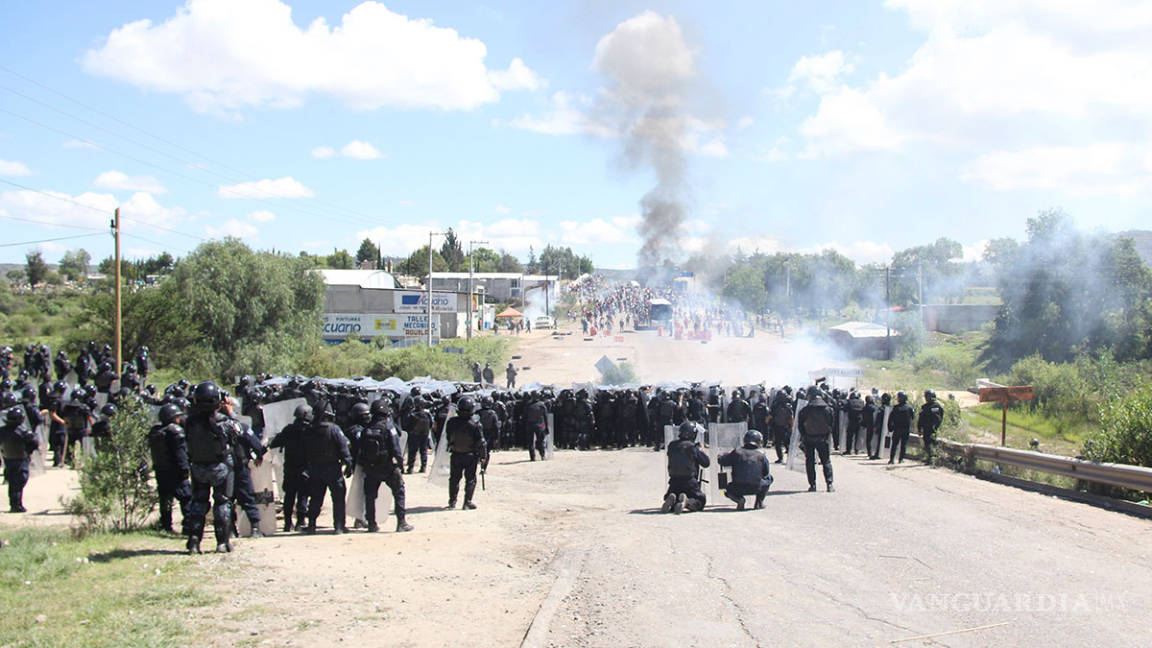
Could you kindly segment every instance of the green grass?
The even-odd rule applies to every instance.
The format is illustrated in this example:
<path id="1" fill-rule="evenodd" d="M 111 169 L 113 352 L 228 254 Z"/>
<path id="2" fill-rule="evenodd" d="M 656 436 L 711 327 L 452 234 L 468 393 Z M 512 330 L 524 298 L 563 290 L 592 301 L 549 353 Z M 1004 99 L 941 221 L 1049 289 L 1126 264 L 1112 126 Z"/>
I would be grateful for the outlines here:
<path id="1" fill-rule="evenodd" d="M 924 348 L 915 353 L 902 354 L 890 361 L 872 360 L 863 360 L 858 363 L 864 371 L 863 383 L 892 389 L 903 388 L 918 390 L 929 388 L 940 390 L 954 390 L 965 389 L 973 385 L 976 379 L 984 376 L 984 368 L 978 361 L 979 353 L 989 337 L 985 332 L 971 332 L 960 335 L 950 335 L 931 333 L 926 336 Z"/>
<path id="2" fill-rule="evenodd" d="M 0 537 L 5 545 L 0 550 L 0 617 L 0 647 L 79 646 L 94 647 L 115 646 L 171 646 L 190 636 L 187 610 L 214 604 L 220 597 L 194 583 L 196 562 L 178 554 L 179 542 L 153 534 L 96 534 L 76 539 L 68 531 L 25 528 L 0 528 Z"/>
<path id="3" fill-rule="evenodd" d="M 1036 438 L 1040 443 L 1039 450 L 1046 453 L 1074 456 L 1080 454 L 1084 441 L 1095 431 L 1095 425 L 1085 421 L 1070 423 L 1021 408 L 1008 411 L 1007 447 L 1029 449 L 1031 439 Z M 963 411 L 974 437 L 985 436 L 985 439 L 973 438 L 977 442 L 999 444 L 1001 432 L 1001 412 L 998 404 L 986 404 Z"/>

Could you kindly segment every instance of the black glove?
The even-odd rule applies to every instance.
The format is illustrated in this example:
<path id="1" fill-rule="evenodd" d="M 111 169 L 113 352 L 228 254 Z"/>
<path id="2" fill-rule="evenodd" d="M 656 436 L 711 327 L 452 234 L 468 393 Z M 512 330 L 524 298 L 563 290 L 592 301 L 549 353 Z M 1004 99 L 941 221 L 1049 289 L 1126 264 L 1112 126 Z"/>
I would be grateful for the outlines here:
<path id="1" fill-rule="evenodd" d="M 343 473 L 346 478 L 351 478 L 354 470 L 353 465 L 349 464 L 344 467 L 344 473 Z"/>

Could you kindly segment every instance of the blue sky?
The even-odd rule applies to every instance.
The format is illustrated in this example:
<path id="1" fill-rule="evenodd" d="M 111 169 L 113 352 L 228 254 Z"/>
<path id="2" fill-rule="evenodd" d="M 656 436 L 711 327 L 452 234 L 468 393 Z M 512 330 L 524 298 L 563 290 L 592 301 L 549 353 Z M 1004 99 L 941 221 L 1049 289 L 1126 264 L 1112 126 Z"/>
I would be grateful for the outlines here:
<path id="1" fill-rule="evenodd" d="M 657 2 L 505 3 L 210 0 L 90 3 L 12 0 L 0 6 L 0 215 L 6 244 L 96 233 L 86 238 L 0 247 L 0 262 L 17 262 L 38 246 L 53 263 L 69 248 L 85 247 L 97 260 L 111 253 L 107 211 L 121 205 L 128 256 L 187 252 L 202 239 L 236 234 L 255 247 L 326 253 L 372 237 L 390 254 L 404 254 L 446 226 L 521 256 L 548 243 L 569 245 L 604 267 L 632 267 L 641 244 L 639 200 L 665 177 L 651 155 L 630 156 L 638 142 L 676 158 L 675 193 L 685 207 L 673 250 L 814 250 L 833 246 L 861 262 L 884 261 L 893 251 L 949 235 L 977 257 L 985 239 L 1023 235 L 1024 219 L 1042 209 L 1063 206 L 1083 227 L 1116 230 L 1152 226 L 1152 2 L 1061 3 L 1036 0 L 890 0 L 886 2 Z M 644 121 L 654 107 L 664 119 Z"/>

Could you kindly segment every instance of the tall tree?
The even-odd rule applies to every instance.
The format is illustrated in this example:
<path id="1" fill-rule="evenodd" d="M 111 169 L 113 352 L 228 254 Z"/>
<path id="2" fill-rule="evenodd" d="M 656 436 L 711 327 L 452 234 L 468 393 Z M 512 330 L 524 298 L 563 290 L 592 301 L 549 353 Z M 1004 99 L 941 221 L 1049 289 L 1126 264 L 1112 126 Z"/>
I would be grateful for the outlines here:
<path id="1" fill-rule="evenodd" d="M 329 268 L 336 269 L 352 269 L 354 266 L 353 257 L 349 254 L 347 250 L 336 250 L 326 257 L 325 263 Z"/>
<path id="2" fill-rule="evenodd" d="M 461 242 L 453 229 L 449 228 L 446 234 L 440 250 L 440 256 L 446 262 L 449 272 L 459 272 L 466 269 L 466 256 L 463 250 Z"/>
<path id="3" fill-rule="evenodd" d="M 379 263 L 380 251 L 377 245 L 367 238 L 364 238 L 355 256 L 356 265 L 359 266 L 365 262 Z"/>
<path id="4" fill-rule="evenodd" d="M 81 247 L 80 249 L 67 251 L 64 255 L 59 264 L 59 272 L 72 282 L 86 277 L 88 273 L 88 269 L 91 258 L 89 253 Z"/>
<path id="5" fill-rule="evenodd" d="M 26 263 L 25 274 L 29 284 L 34 286 L 44 281 L 46 278 L 48 270 L 47 264 L 44 262 L 42 254 L 39 250 L 26 253 Z"/>

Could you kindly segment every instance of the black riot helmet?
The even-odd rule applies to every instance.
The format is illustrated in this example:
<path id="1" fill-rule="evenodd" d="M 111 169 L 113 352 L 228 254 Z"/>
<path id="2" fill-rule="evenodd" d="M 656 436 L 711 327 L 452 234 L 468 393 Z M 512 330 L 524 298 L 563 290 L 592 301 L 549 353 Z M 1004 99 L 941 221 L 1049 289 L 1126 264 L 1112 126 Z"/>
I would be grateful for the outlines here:
<path id="1" fill-rule="evenodd" d="M 350 417 L 352 421 L 360 423 L 366 423 L 370 421 L 371 417 L 370 409 L 368 404 L 361 402 L 357 402 L 352 407 L 350 411 Z"/>
<path id="2" fill-rule="evenodd" d="M 903 404 L 907 403 L 908 397 L 906 393 L 902 391 L 899 391 L 896 396 L 897 401 L 899 404 Z"/>
<path id="3" fill-rule="evenodd" d="M 680 440 L 691 441 L 695 441 L 698 433 L 695 424 L 689 421 L 685 421 L 679 426 L 678 437 Z"/>
<path id="4" fill-rule="evenodd" d="M 195 386 L 192 396 L 193 407 L 199 412 L 204 413 L 213 413 L 218 409 L 222 401 L 222 394 L 218 385 L 212 381 L 203 381 Z"/>
<path id="5" fill-rule="evenodd" d="M 934 390 L 929 389 L 924 391 L 924 397 L 926 401 L 930 403 L 935 401 L 937 397 Z"/>
<path id="6" fill-rule="evenodd" d="M 469 397 L 464 397 L 457 404 L 457 411 L 460 416 L 470 417 L 476 410 L 474 401 Z"/>
<path id="7" fill-rule="evenodd" d="M 382 418 L 390 415 L 391 411 L 389 400 L 385 398 L 381 398 L 372 402 L 368 409 L 369 415 L 374 418 Z M 414 409 L 419 407 L 420 399 L 414 399 Z M 357 405 L 362 405 L 362 403 L 357 403 Z M 356 406 L 353 407 L 354 411 Z"/>
<path id="8" fill-rule="evenodd" d="M 753 448 L 757 448 L 761 447 L 763 440 L 762 434 L 756 430 L 750 430 L 745 433 L 743 440 L 745 446 L 749 446 Z"/>
<path id="9" fill-rule="evenodd" d="M 494 403 L 493 399 L 489 396 L 486 396 L 481 398 L 481 407 L 485 409 L 489 409 L 493 407 Z"/>
<path id="10" fill-rule="evenodd" d="M 106 403 L 100 410 L 101 415 L 109 419 L 113 418 L 117 414 L 118 410 L 115 404 L 111 403 Z"/>
<path id="11" fill-rule="evenodd" d="M 310 405 L 304 404 L 300 404 L 295 409 L 293 413 L 296 422 L 305 423 L 311 423 L 313 418 L 313 411 Z"/>
<path id="12" fill-rule="evenodd" d="M 15 392 L 5 391 L 0 396 L 0 407 L 5 409 L 16 406 L 20 400 Z"/>
<path id="13" fill-rule="evenodd" d="M 177 419 L 183 415 L 182 409 L 174 403 L 167 403 L 160 408 L 158 416 L 160 422 L 164 425 L 168 425 L 177 421 Z"/>
<path id="14" fill-rule="evenodd" d="M 23 407 L 11 407 L 7 412 L 5 416 L 5 423 L 10 426 L 18 426 L 24 423 L 26 419 L 26 414 Z"/>

